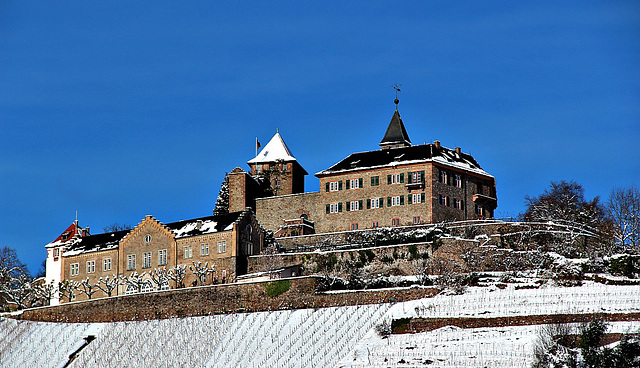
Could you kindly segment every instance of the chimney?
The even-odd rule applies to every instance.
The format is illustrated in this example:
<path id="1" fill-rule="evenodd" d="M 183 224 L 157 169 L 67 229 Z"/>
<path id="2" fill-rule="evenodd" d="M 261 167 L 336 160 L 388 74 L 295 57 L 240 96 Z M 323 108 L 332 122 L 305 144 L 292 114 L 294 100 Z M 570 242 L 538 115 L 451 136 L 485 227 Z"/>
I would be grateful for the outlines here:
<path id="1" fill-rule="evenodd" d="M 459 155 L 461 155 L 461 147 L 455 147 L 455 152 Z"/>
<path id="2" fill-rule="evenodd" d="M 434 140 L 434 144 L 436 148 L 440 149 L 441 147 L 440 141 L 436 140 L 435 142 Z"/>

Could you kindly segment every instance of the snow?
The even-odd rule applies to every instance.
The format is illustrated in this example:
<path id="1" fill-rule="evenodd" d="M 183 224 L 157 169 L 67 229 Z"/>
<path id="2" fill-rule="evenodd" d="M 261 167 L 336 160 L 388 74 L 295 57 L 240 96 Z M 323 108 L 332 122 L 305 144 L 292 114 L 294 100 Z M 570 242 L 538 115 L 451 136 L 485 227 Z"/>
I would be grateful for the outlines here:
<path id="1" fill-rule="evenodd" d="M 274 162 L 278 160 L 289 161 L 296 161 L 296 160 L 278 132 L 272 138 L 256 157 L 247 162 L 248 164 L 257 163 L 263 163 Z"/>
<path id="2" fill-rule="evenodd" d="M 393 161 L 387 164 L 379 165 L 374 165 L 367 167 L 358 167 L 350 169 L 336 170 L 332 169 L 336 164 L 328 169 L 316 173 L 315 175 L 318 176 L 340 173 L 355 172 L 365 170 L 369 170 L 388 167 L 396 167 L 399 165 L 406 165 L 426 163 L 435 162 L 439 164 L 468 171 L 474 173 L 488 177 L 493 178 L 489 173 L 465 160 L 466 161 L 451 161 L 446 158 L 438 156 L 428 159 L 400 160 Z"/>
<path id="3" fill-rule="evenodd" d="M 168 367 L 180 366 L 215 367 L 403 367 L 414 366 L 437 367 L 500 367 L 529 366 L 533 360 L 532 349 L 539 326 L 518 326 L 464 329 L 449 326 L 425 333 L 393 335 L 382 339 L 373 328 L 383 321 L 405 317 L 485 317 L 569 313 L 612 312 L 636 312 L 640 310 L 640 286 L 623 286 L 601 285 L 587 282 L 584 286 L 567 288 L 551 287 L 534 290 L 517 290 L 511 284 L 504 290 L 473 286 L 462 295 L 436 297 L 401 303 L 280 311 L 143 321 L 89 324 L 48 323 L 0 319 L 0 367 L 60 367 L 67 363 L 68 356 L 81 346 L 88 334 L 97 338 L 84 348 L 69 367 L 100 367 L 141 366 Z M 627 332 L 640 330 L 640 322 L 611 322 L 608 332 Z"/>
<path id="4" fill-rule="evenodd" d="M 171 230 L 175 235 L 175 239 L 180 238 L 188 236 L 192 231 L 197 229 L 198 224 L 200 223 L 199 234 L 205 234 L 212 233 L 216 232 L 216 222 L 212 220 L 205 220 L 203 221 L 193 221 L 187 223 L 179 229 Z"/>

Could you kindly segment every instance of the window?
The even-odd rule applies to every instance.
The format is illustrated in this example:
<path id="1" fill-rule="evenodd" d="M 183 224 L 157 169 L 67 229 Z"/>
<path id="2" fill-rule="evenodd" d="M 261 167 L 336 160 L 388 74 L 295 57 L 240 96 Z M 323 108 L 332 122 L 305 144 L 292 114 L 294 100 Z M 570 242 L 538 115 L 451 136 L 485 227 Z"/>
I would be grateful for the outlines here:
<path id="1" fill-rule="evenodd" d="M 478 216 L 483 216 L 484 212 L 482 206 L 476 205 L 475 207 L 475 211 Z"/>
<path id="2" fill-rule="evenodd" d="M 226 241 L 219 241 L 218 244 L 218 253 L 225 253 L 226 251 Z"/>
<path id="3" fill-rule="evenodd" d="M 326 205 L 326 213 L 335 213 L 342 212 L 342 204 L 340 201 L 339 203 L 335 203 L 329 204 Z"/>
<path id="4" fill-rule="evenodd" d="M 158 251 L 158 264 L 159 266 L 166 265 L 167 263 L 167 250 L 165 249 Z"/>
<path id="5" fill-rule="evenodd" d="M 357 179 L 352 179 L 345 181 L 346 185 L 346 189 L 354 189 L 361 188 L 363 183 L 363 179 L 361 178 Z"/>
<path id="6" fill-rule="evenodd" d="M 483 194 L 483 184 L 481 183 L 477 183 L 477 194 Z"/>
<path id="7" fill-rule="evenodd" d="M 186 247 L 184 247 L 184 258 L 192 258 L 192 247 L 190 246 Z"/>
<path id="8" fill-rule="evenodd" d="M 424 181 L 424 171 L 417 171 L 415 172 L 409 172 L 408 175 L 408 184 L 422 184 Z"/>
<path id="9" fill-rule="evenodd" d="M 208 256 L 209 254 L 209 244 L 207 243 L 201 245 L 201 256 Z"/>
<path id="10" fill-rule="evenodd" d="M 456 198 L 454 198 L 454 208 L 459 209 L 461 209 L 460 202 L 460 200 Z"/>
<path id="11" fill-rule="evenodd" d="M 361 209 L 360 206 L 360 201 L 353 201 L 349 202 L 349 210 L 352 211 L 356 211 Z"/>
<path id="12" fill-rule="evenodd" d="M 106 258 L 104 259 L 103 260 L 103 271 L 108 271 L 112 269 L 112 262 L 111 258 Z"/>
<path id="13" fill-rule="evenodd" d="M 421 220 L 420 216 L 414 216 L 413 219 L 413 224 L 420 224 Z"/>
<path id="14" fill-rule="evenodd" d="M 375 176 L 371 177 L 371 186 L 378 186 L 379 184 L 379 176 Z"/>
<path id="15" fill-rule="evenodd" d="M 327 183 L 327 186 L 328 190 L 326 191 L 335 191 L 342 190 L 342 181 L 335 181 Z"/>
<path id="16" fill-rule="evenodd" d="M 147 252 L 143 253 L 143 268 L 150 268 L 151 266 L 151 252 Z"/>
<path id="17" fill-rule="evenodd" d="M 60 250 L 59 248 L 54 248 L 53 253 L 54 260 L 55 258 L 56 260 L 59 256 Z"/>
<path id="18" fill-rule="evenodd" d="M 95 261 L 87 261 L 86 266 L 86 272 L 89 273 L 94 273 L 95 271 Z"/>
<path id="19" fill-rule="evenodd" d="M 394 184 L 403 183 L 404 181 L 404 173 L 399 173 L 401 174 L 391 174 L 387 176 L 387 180 L 388 184 Z"/>
<path id="20" fill-rule="evenodd" d="M 400 219 L 396 218 L 394 219 L 392 219 L 392 226 L 399 226 L 400 224 Z"/>
<path id="21" fill-rule="evenodd" d="M 455 177 L 455 186 L 459 188 L 462 188 L 462 179 L 461 175 L 456 174 Z"/>
<path id="22" fill-rule="evenodd" d="M 79 273 L 79 263 L 74 263 L 70 265 L 70 275 L 73 276 L 77 276 Z"/>
<path id="23" fill-rule="evenodd" d="M 353 223 L 352 225 L 351 223 L 351 230 L 358 230 L 358 225 L 357 223 Z"/>
<path id="24" fill-rule="evenodd" d="M 413 193 L 415 194 L 410 194 L 408 198 L 410 204 L 413 203 L 413 204 L 424 203 L 425 201 L 425 193 Z"/>
<path id="25" fill-rule="evenodd" d="M 147 280 L 147 281 L 143 283 L 141 288 L 141 292 L 149 292 L 153 291 L 153 285 L 151 281 Z"/>
<path id="26" fill-rule="evenodd" d="M 439 182 L 442 183 L 447 184 L 447 173 L 445 171 L 441 170 L 440 169 L 439 176 Z"/>
<path id="27" fill-rule="evenodd" d="M 136 268 L 136 255 L 134 254 L 132 254 L 127 256 L 127 270 L 135 270 Z"/>
<path id="28" fill-rule="evenodd" d="M 372 224 L 372 228 L 378 228 L 379 226 L 379 222 L 377 221 L 373 221 Z"/>
<path id="29" fill-rule="evenodd" d="M 374 209 L 377 208 L 381 208 L 382 198 L 372 198 L 374 199 L 370 199 L 366 202 L 368 203 L 368 208 Z"/>
<path id="30" fill-rule="evenodd" d="M 404 203 L 404 196 L 393 196 L 395 197 L 390 197 L 390 206 L 396 206 L 403 205 Z"/>
<path id="31" fill-rule="evenodd" d="M 439 204 L 443 206 L 446 206 L 447 202 L 447 198 L 445 196 L 441 195 L 439 195 Z"/>
<path id="32" fill-rule="evenodd" d="M 151 240 L 151 235 L 146 235 L 144 238 L 144 242 L 147 244 L 149 244 Z"/>

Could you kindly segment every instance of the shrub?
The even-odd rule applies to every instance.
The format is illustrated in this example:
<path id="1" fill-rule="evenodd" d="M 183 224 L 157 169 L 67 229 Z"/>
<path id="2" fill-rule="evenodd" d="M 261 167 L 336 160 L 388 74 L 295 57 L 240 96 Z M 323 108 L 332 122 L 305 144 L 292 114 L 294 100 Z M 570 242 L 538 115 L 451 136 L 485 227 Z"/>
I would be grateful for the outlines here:
<path id="1" fill-rule="evenodd" d="M 290 289 L 291 285 L 291 280 L 280 280 L 278 281 L 270 282 L 265 284 L 265 288 L 268 296 L 272 298 L 276 297 L 284 293 Z"/>

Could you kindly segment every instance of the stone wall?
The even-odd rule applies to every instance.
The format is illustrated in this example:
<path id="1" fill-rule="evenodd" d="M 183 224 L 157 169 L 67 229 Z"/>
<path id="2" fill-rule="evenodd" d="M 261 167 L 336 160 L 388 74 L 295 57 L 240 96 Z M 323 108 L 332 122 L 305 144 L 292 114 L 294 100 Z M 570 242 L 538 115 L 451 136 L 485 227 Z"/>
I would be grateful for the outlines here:
<path id="1" fill-rule="evenodd" d="M 316 278 L 300 277 L 272 282 L 263 282 L 240 284 L 232 284 L 183 289 L 122 296 L 82 302 L 69 303 L 57 306 L 36 308 L 26 310 L 17 318 L 40 321 L 86 323 L 142 320 L 198 316 L 230 313 L 326 307 L 399 302 L 429 297 L 437 294 L 438 290 L 433 288 L 422 288 L 390 289 L 337 293 L 315 293 Z"/>
<path id="2" fill-rule="evenodd" d="M 260 198 L 256 200 L 256 216 L 260 224 L 265 228 L 276 232 L 284 222 L 284 220 L 300 218 L 303 215 L 307 215 L 308 219 L 315 222 L 325 212 L 319 212 L 320 210 L 324 211 L 324 208 L 320 209 L 318 204 L 319 202 L 319 192 L 310 192 L 306 193 L 296 194 L 274 197 Z"/>

